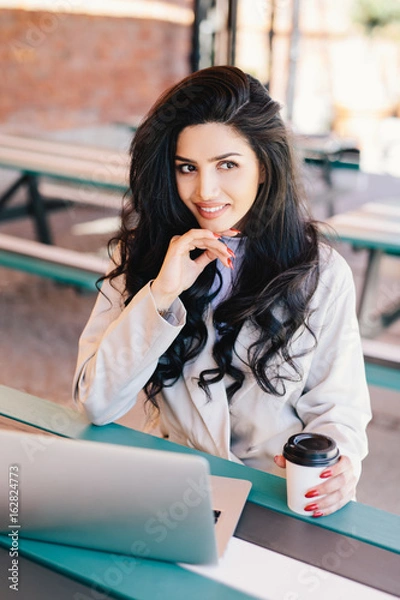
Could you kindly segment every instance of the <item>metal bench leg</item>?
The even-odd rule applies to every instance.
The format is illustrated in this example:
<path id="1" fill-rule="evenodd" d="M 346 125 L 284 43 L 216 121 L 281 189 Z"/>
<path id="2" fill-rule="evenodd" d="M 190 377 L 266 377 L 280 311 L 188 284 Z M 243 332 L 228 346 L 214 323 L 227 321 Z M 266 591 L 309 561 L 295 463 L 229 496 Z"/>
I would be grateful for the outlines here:
<path id="1" fill-rule="evenodd" d="M 358 316 L 361 335 L 367 338 L 371 338 L 377 335 L 383 326 L 381 315 L 378 313 L 376 300 L 379 278 L 380 265 L 383 254 L 383 250 L 371 249 L 369 251 L 368 262 L 364 278 L 358 311 Z"/>
<path id="2" fill-rule="evenodd" d="M 328 217 L 329 218 L 335 215 L 335 194 L 332 176 L 332 166 L 328 157 L 323 161 L 322 168 L 322 177 L 328 189 L 327 207 Z"/>
<path id="3" fill-rule="evenodd" d="M 28 176 L 24 174 L 20 177 L 1 195 L 0 200 L 0 211 L 4 207 L 7 202 L 8 202 L 21 186 L 26 185 L 27 183 Z"/>
<path id="4" fill-rule="evenodd" d="M 52 238 L 47 219 L 46 210 L 43 198 L 38 189 L 37 177 L 31 175 L 27 175 L 28 180 L 27 181 L 29 193 L 30 211 L 35 221 L 37 236 L 38 240 L 46 244 L 52 244 Z"/>

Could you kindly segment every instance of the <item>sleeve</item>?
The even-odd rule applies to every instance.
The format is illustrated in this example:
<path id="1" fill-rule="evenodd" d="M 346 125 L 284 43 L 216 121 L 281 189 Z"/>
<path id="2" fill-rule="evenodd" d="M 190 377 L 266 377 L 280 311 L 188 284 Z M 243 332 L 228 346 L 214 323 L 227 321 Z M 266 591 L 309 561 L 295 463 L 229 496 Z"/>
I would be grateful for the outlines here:
<path id="1" fill-rule="evenodd" d="M 355 290 L 351 271 L 344 259 L 336 257 L 334 264 L 322 278 L 319 284 L 319 291 L 315 313 L 318 324 L 313 330 L 317 338 L 317 345 L 314 352 L 304 392 L 297 402 L 295 408 L 304 425 L 304 430 L 328 435 L 335 440 L 342 454 L 348 456 L 352 462 L 357 478 L 361 475 L 361 461 L 366 455 L 368 451 L 366 428 L 371 416 L 370 400 L 366 379 L 363 355 L 355 307 Z"/>
<path id="2" fill-rule="evenodd" d="M 161 356 L 173 342 L 185 324 L 186 312 L 182 302 L 178 299 L 171 305 L 167 320 L 158 313 L 151 291 L 149 283 L 140 290 L 125 308 L 124 302 L 121 277 L 111 285 L 108 279 L 104 281 L 92 312 L 80 338 L 77 362 L 73 383 L 73 397 L 76 403 L 83 406 L 90 420 L 97 425 L 107 424 L 121 417 L 135 404 L 137 395 L 147 382 L 153 373 Z"/>

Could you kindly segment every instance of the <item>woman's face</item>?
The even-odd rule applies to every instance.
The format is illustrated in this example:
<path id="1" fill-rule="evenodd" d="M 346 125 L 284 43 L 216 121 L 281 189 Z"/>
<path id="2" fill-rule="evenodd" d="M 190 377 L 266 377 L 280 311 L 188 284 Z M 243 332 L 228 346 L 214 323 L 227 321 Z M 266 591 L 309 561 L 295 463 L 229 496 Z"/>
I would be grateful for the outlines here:
<path id="1" fill-rule="evenodd" d="M 218 233 L 237 226 L 250 209 L 255 200 L 259 185 L 262 181 L 260 164 L 255 153 L 245 138 L 232 127 L 221 123 L 208 123 L 184 128 L 178 137 L 175 161 L 175 167 L 178 192 L 182 201 L 194 215 L 200 227 Z"/>

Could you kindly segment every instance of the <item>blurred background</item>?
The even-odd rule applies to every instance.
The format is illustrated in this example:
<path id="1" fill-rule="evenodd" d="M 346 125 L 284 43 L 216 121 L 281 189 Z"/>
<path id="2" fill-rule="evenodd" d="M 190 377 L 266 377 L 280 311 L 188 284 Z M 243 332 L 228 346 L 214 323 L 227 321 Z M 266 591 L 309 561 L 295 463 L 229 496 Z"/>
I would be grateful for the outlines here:
<path id="1" fill-rule="evenodd" d="M 400 38 L 400 8 L 398 0 L 338 0 L 334 4 L 328 0 L 115 0 L 111 2 L 88 0 L 45 0 L 5 1 L 0 2 L 1 52 L 0 58 L 2 91 L 0 105 L 0 118 L 3 131 L 41 132 L 116 122 L 130 122 L 146 112 L 160 92 L 192 70 L 215 64 L 234 63 L 269 85 L 272 96 L 283 104 L 283 114 L 300 132 L 318 134 L 334 131 L 337 135 L 354 137 L 361 146 L 363 165 L 375 171 L 395 172 L 399 168 L 398 151 L 400 104 L 399 50 Z"/>
<path id="2" fill-rule="evenodd" d="M 192 71 L 215 64 L 234 64 L 259 78 L 282 105 L 282 115 L 294 134 L 310 209 L 315 218 L 339 228 L 337 247 L 353 269 L 359 304 L 364 300 L 363 335 L 367 360 L 384 371 L 369 379 L 374 415 L 369 431 L 371 449 L 360 485 L 359 500 L 400 514 L 399 466 L 400 396 L 400 325 L 400 4 L 397 0 L 153 0 L 0 0 L 0 383 L 71 406 L 71 382 L 75 364 L 78 339 L 95 300 L 93 289 L 60 275 L 66 259 L 57 249 L 75 252 L 67 257 L 77 273 L 87 270 L 80 261 L 89 256 L 104 262 L 106 243 L 118 226 L 118 216 L 126 183 L 123 176 L 129 144 L 137 125 L 162 91 Z M 141 426 L 141 413 L 136 409 L 122 421 L 130 426 Z M 340 232 L 343 215 L 350 219 L 350 229 Z M 50 260 L 53 271 L 44 271 L 40 263 Z M 2 418 L 2 428 L 10 424 Z"/>

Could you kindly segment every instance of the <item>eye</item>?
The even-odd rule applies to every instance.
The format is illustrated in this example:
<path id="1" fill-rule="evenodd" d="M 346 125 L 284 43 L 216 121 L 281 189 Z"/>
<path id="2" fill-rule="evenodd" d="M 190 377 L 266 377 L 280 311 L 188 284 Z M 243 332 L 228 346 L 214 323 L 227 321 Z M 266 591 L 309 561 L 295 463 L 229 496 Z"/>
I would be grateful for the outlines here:
<path id="1" fill-rule="evenodd" d="M 177 164 L 176 166 L 176 170 L 180 173 L 184 174 L 188 174 L 194 172 L 196 168 L 195 167 L 194 165 L 190 164 Z"/>
<path id="2" fill-rule="evenodd" d="M 219 165 L 221 169 L 227 170 L 232 169 L 239 166 L 238 165 L 238 164 L 232 161 L 224 161 Z"/>

